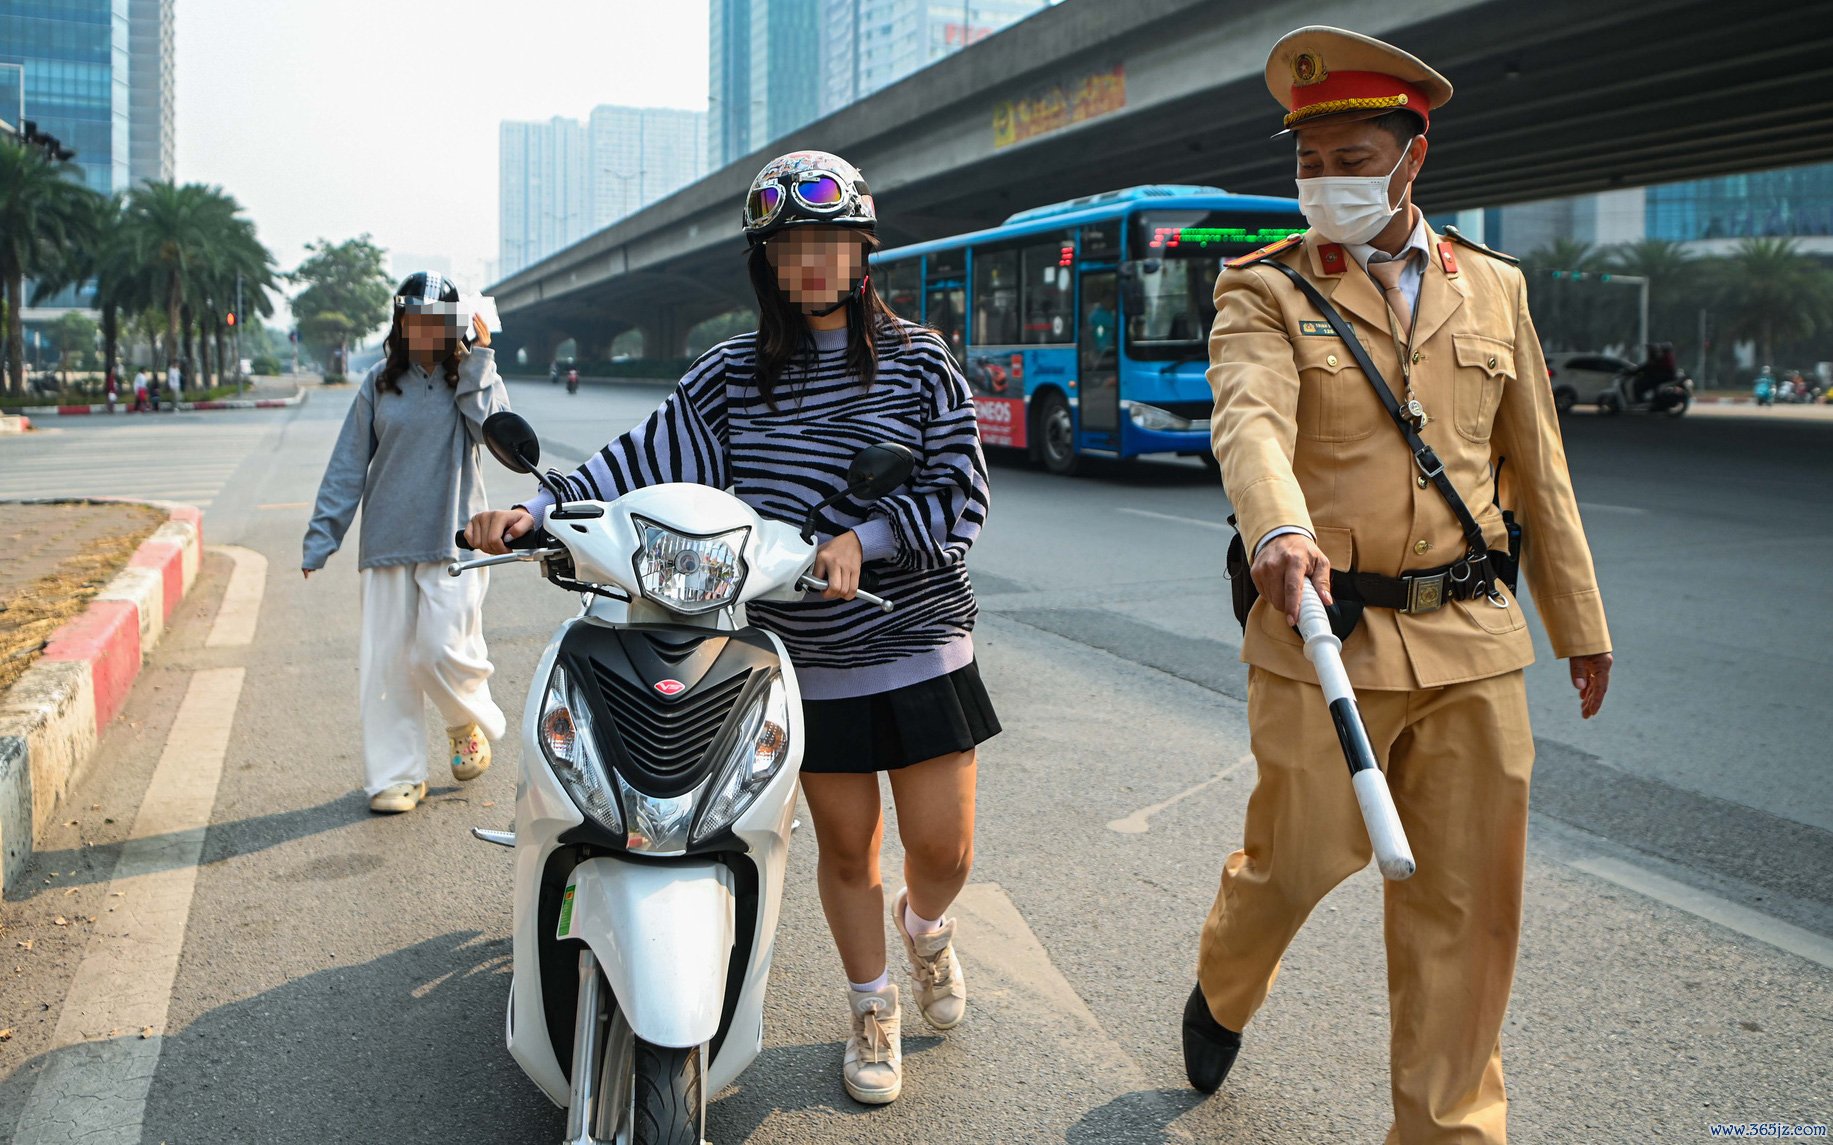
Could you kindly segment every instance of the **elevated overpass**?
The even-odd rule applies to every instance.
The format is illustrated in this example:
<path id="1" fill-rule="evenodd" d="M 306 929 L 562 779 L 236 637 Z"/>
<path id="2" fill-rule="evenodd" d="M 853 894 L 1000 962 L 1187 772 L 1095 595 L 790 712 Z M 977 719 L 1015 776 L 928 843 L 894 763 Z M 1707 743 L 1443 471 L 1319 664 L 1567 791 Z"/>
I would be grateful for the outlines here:
<path id="1" fill-rule="evenodd" d="M 877 197 L 887 244 L 896 245 L 990 225 L 1026 207 L 1136 183 L 1204 183 L 1248 193 L 1292 194 L 1291 141 L 1270 138 L 1278 118 L 1261 78 L 1266 51 L 1281 34 L 1305 23 L 1337 24 L 1387 39 L 1429 60 L 1456 85 L 1455 99 L 1433 128 L 1431 154 L 1417 191 L 1422 207 L 1437 212 L 1833 159 L 1833 0 L 1727 5 L 1720 0 L 1275 0 L 1068 0 L 783 139 L 495 285 L 510 343 L 540 362 L 569 336 L 590 356 L 601 356 L 618 333 L 641 328 L 647 356 L 677 356 L 693 323 L 751 301 L 738 230 L 739 204 L 752 175 L 770 155 L 801 147 L 841 152 L 863 169 Z"/>

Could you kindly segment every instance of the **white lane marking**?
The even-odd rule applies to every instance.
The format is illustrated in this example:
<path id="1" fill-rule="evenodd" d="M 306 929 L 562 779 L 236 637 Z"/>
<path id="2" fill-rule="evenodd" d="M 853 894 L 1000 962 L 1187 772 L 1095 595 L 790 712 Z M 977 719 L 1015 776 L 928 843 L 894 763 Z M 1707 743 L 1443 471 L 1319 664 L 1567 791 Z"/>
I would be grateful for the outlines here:
<path id="1" fill-rule="evenodd" d="M 201 854 L 244 679 L 244 668 L 203 669 L 192 676 L 108 890 L 116 910 L 94 929 L 58 1020 L 49 1060 L 28 1098 L 14 1139 L 17 1145 L 137 1144 L 141 1138 L 147 1098 L 159 1056 Z"/>
<path id="2" fill-rule="evenodd" d="M 1042 1023 L 1051 1037 L 1048 1042 L 1062 1058 L 1060 1077 L 1108 1078 L 1116 1093 L 1136 1093 L 1149 1098 L 1152 1087 L 1143 1070 L 1110 1035 L 1051 958 L 1004 888 L 996 883 L 976 883 L 965 886 L 948 911 L 960 924 L 960 953 L 970 985 L 970 1006 L 974 997 L 989 998 L 996 1007 L 1004 1000 L 1019 1008 L 1027 1024 Z M 1176 1140 L 1194 1140 L 1184 1128 L 1171 1123 L 1164 1131 Z M 907 1029 L 925 1030 L 920 1018 L 913 1015 Z M 1095 1087 L 1077 1088 L 1082 1099 L 1092 1098 Z M 1168 1101 L 1167 1121 L 1183 1111 Z M 1090 1107 L 1102 1104 L 1097 1097 Z"/>
<path id="3" fill-rule="evenodd" d="M 1616 513 L 1632 515 L 1645 515 L 1648 511 L 1642 508 L 1591 502 L 1579 502 L 1580 512 L 1595 512 Z"/>
<path id="4" fill-rule="evenodd" d="M 1610 882 L 1756 940 L 1807 959 L 1827 968 L 1833 968 L 1833 940 L 1787 923 L 1720 897 L 1607 856 L 1594 856 L 1572 861 L 1572 866 Z"/>
<path id="5" fill-rule="evenodd" d="M 246 646 L 253 642 L 267 575 L 268 561 L 262 554 L 239 546 L 208 546 L 209 551 L 230 556 L 235 563 L 225 594 L 205 643 L 209 648 Z"/>
<path id="6" fill-rule="evenodd" d="M 1135 834 L 1148 832 L 1151 817 L 1229 777 L 1239 772 L 1255 761 L 1251 753 L 1245 755 L 1213 776 L 1161 802 L 1136 811 L 1126 816 L 1108 822 L 1106 827 L 1117 832 Z"/>
<path id="7" fill-rule="evenodd" d="M 1230 527 L 1224 523 L 1200 519 L 1126 507 L 1120 507 L 1115 510 L 1122 513 L 1140 517 L 1229 532 Z"/>

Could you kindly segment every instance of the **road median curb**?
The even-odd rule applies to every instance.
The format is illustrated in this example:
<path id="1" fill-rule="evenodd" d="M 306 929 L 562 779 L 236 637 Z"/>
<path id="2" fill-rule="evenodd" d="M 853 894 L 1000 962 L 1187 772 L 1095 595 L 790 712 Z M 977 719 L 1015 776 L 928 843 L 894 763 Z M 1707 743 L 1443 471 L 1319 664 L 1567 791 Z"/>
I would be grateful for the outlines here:
<path id="1" fill-rule="evenodd" d="M 0 871 L 6 891 L 11 892 L 62 798 L 92 756 L 109 721 L 120 711 L 141 669 L 172 614 L 194 582 L 201 564 L 203 510 L 194 506 L 126 498 L 90 498 L 86 500 L 146 504 L 168 512 L 168 520 L 137 548 L 126 567 L 76 616 L 55 631 L 38 660 L 0 696 Z"/>
<path id="2" fill-rule="evenodd" d="M 202 411 L 289 408 L 302 404 L 310 392 L 300 385 L 291 397 L 260 399 L 242 398 L 199 401 L 163 402 L 159 413 L 169 408 L 184 412 Z M 18 411 L 21 415 L 40 416 L 83 416 L 111 413 L 111 407 L 105 403 L 94 404 L 54 405 L 20 407 Z M 125 403 L 118 403 L 114 408 L 115 413 L 133 413 Z M 27 419 L 25 428 L 29 428 L 30 423 Z"/>

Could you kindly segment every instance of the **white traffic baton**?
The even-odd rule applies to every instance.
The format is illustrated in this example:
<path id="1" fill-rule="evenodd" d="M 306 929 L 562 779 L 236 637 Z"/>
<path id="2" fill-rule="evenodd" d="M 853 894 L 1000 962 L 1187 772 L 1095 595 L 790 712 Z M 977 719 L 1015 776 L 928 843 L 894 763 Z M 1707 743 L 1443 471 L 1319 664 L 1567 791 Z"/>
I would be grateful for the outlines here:
<path id="1" fill-rule="evenodd" d="M 1384 776 L 1378 766 L 1347 675 L 1341 660 L 1341 641 L 1332 630 L 1327 613 L 1312 583 L 1304 581 L 1297 629 L 1304 640 L 1305 655 L 1314 667 L 1339 739 L 1372 848 L 1382 875 L 1391 880 L 1403 880 L 1415 873 L 1416 864 Z"/>

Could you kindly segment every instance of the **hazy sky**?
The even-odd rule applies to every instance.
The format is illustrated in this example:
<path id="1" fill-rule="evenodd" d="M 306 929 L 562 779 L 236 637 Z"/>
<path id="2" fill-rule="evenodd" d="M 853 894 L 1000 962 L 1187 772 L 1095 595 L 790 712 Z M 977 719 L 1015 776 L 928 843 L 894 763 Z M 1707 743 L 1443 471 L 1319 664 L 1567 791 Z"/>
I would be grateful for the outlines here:
<path id="1" fill-rule="evenodd" d="M 498 124 L 505 119 L 583 118 L 597 104 L 706 108 L 708 56 L 707 0 L 176 0 L 176 173 L 179 181 L 216 183 L 240 200 L 284 270 L 297 265 L 305 242 L 322 237 L 338 241 L 368 231 L 380 245 L 399 252 L 448 256 L 463 288 L 479 289 L 485 261 L 498 255 Z"/>

